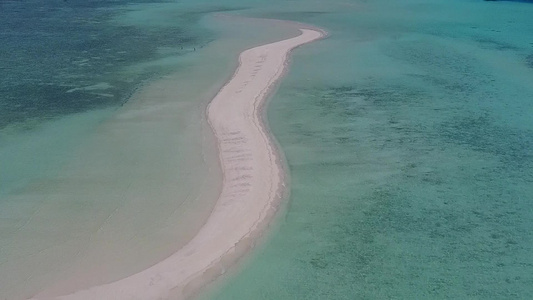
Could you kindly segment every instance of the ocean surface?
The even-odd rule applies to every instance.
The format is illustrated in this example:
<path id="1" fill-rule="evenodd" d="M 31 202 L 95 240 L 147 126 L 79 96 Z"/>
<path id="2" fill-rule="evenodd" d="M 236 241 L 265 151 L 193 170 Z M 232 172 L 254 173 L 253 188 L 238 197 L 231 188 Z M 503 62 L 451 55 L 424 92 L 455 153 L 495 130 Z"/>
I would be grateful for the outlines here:
<path id="1" fill-rule="evenodd" d="M 243 17 L 293 20 L 321 27 L 331 33 L 327 39 L 299 48 L 293 53 L 290 70 L 268 106 L 268 121 L 286 156 L 290 174 L 291 195 L 267 237 L 224 279 L 213 285 L 202 299 L 533 299 L 533 65 L 533 5 L 524 2 L 467 0 L 414 0 L 244 1 L 240 0 L 162 1 L 0 0 L 0 299 L 24 299 L 43 291 L 51 296 L 70 291 L 65 286 L 81 288 L 121 278 L 151 265 L 172 253 L 194 233 L 208 215 L 219 184 L 216 157 L 204 117 L 205 105 L 235 68 L 240 50 L 295 34 L 282 25 Z M 155 122 L 150 110 L 168 112 L 163 122 Z"/>

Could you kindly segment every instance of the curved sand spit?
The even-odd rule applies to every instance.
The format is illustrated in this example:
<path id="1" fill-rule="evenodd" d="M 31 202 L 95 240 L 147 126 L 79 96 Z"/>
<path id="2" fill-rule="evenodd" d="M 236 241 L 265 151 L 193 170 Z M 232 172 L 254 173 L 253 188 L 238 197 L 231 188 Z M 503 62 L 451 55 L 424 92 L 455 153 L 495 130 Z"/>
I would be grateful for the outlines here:
<path id="1" fill-rule="evenodd" d="M 301 29 L 302 34 L 296 37 L 246 50 L 240 54 L 240 65 L 232 78 L 217 94 L 208 107 L 208 119 L 218 141 L 222 169 L 224 176 L 222 192 L 209 219 L 196 236 L 185 246 L 168 258 L 143 271 L 118 281 L 75 292 L 55 299 L 80 299 L 84 300 L 105 299 L 143 299 L 166 299 L 171 295 L 184 298 L 203 284 L 224 272 L 225 260 L 231 261 L 241 251 L 239 246 L 244 244 L 260 231 L 279 202 L 283 188 L 283 171 L 279 164 L 276 150 L 262 121 L 261 108 L 271 87 L 282 75 L 285 69 L 289 52 L 296 47 L 322 37 L 323 33 L 315 30 Z"/>

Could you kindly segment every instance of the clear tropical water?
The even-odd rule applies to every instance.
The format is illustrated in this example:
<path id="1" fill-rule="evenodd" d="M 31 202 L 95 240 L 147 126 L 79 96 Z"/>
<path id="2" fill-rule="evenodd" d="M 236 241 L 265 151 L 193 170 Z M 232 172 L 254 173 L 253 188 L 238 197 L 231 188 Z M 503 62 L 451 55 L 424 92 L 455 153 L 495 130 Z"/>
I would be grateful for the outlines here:
<path id="1" fill-rule="evenodd" d="M 287 157 L 291 173 L 291 198 L 280 224 L 270 239 L 229 283 L 211 295 L 212 299 L 525 299 L 533 297 L 533 125 L 533 71 L 531 60 L 533 49 L 533 6 L 523 3 L 468 1 L 339 1 L 337 6 L 313 7 L 312 11 L 288 14 L 276 8 L 264 15 L 276 18 L 288 18 L 322 26 L 332 33 L 328 39 L 295 52 L 290 72 L 270 106 L 269 115 L 271 126 Z"/>
<path id="2" fill-rule="evenodd" d="M 323 27 L 331 33 L 328 39 L 300 48 L 294 53 L 290 71 L 269 106 L 269 123 L 287 158 L 291 175 L 291 197 L 270 237 L 238 268 L 239 272 L 218 285 L 206 299 L 524 299 L 533 298 L 533 204 L 533 6 L 527 3 L 445 0 L 359 1 L 187 1 L 155 3 L 151 1 L 31 1 L 0 1 L 0 211 L 0 298 L 21 299 L 82 271 L 87 265 L 99 263 L 122 269 L 100 280 L 111 280 L 149 265 L 174 251 L 180 243 L 167 241 L 187 222 L 187 211 L 206 217 L 190 202 L 200 191 L 194 187 L 199 180 L 216 181 L 199 152 L 207 145 L 194 137 L 205 129 L 201 116 L 208 98 L 231 73 L 238 52 L 252 45 L 280 38 L 292 33 L 280 26 L 225 17 L 220 14 L 294 20 Z M 99 139 L 113 118 L 136 106 L 151 107 L 148 99 L 176 83 L 175 134 L 168 150 L 144 146 L 152 141 L 153 132 L 139 130 L 128 140 Z M 114 194 L 129 193 L 131 185 L 155 190 L 175 185 L 177 202 L 161 196 L 156 205 L 125 201 L 120 197 L 93 201 L 86 187 L 70 186 L 64 194 L 60 188 L 65 172 L 93 171 L 110 164 L 106 179 Z M 142 171 L 154 163 L 145 155 L 154 151 L 164 158 L 175 152 L 175 163 L 156 176 L 180 173 L 178 180 L 148 185 Z M 93 235 L 90 228 L 101 228 L 93 220 L 110 216 L 104 235 Z M 101 158 L 98 148 L 119 155 Z M 124 180 L 115 182 L 110 174 L 119 174 Z M 108 237 L 125 236 L 110 244 Z M 97 282 L 87 277 L 79 285 Z M 119 151 L 121 141 L 129 151 Z M 134 221 L 126 219 L 142 211 Z"/>

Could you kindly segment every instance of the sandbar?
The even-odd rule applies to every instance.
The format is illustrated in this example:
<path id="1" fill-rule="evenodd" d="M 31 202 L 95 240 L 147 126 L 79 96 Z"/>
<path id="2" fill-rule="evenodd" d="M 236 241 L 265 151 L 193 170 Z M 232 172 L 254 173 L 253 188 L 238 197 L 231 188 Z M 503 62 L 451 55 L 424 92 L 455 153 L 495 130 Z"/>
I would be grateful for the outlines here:
<path id="1" fill-rule="evenodd" d="M 233 76 L 221 89 L 208 106 L 207 111 L 208 121 L 218 142 L 219 155 L 223 176 L 222 191 L 209 218 L 196 236 L 180 249 L 169 257 L 147 269 L 118 281 L 96 286 L 67 295 L 56 297 L 52 299 L 78 299 L 83 300 L 106 299 L 166 299 L 171 296 L 183 299 L 193 294 L 197 289 L 224 273 L 226 268 L 252 244 L 255 237 L 263 230 L 280 203 L 284 190 L 284 171 L 280 163 L 279 153 L 263 120 L 263 107 L 269 93 L 285 72 L 290 51 L 299 46 L 321 38 L 325 34 L 318 30 L 302 28 L 299 36 L 245 50 L 239 55 L 239 65 Z"/>

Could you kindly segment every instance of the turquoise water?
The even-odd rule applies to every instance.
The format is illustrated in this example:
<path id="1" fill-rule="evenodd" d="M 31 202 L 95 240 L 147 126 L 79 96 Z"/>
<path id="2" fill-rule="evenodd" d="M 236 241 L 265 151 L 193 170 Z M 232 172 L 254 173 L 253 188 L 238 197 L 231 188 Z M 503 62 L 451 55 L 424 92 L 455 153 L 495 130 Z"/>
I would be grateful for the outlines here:
<path id="1" fill-rule="evenodd" d="M 179 107 L 175 117 L 176 139 L 171 149 L 176 151 L 179 195 L 199 193 L 186 190 L 207 173 L 205 163 L 189 174 L 205 143 L 188 143 L 203 128 L 200 120 L 208 97 L 231 73 L 239 50 L 288 35 L 288 30 L 259 22 L 237 21 L 219 14 L 286 19 L 322 26 L 331 33 L 327 39 L 298 49 L 293 56 L 291 68 L 269 106 L 269 123 L 287 158 L 291 176 L 291 197 L 269 237 L 238 268 L 239 272 L 219 283 L 206 297 L 216 299 L 533 299 L 533 205 L 533 102 L 533 5 L 525 3 L 447 0 L 357 1 L 182 1 L 178 2 L 122 1 L 33 1 L 0 1 L 0 34 L 7 43 L 0 43 L 0 66 L 5 74 L 0 85 L 0 281 L 0 298 L 21 299 L 56 279 L 76 272 L 55 268 L 46 251 L 32 253 L 28 246 L 42 246 L 57 238 L 53 232 L 70 232 L 79 246 L 65 249 L 64 256 L 86 246 L 96 253 L 113 253 L 84 239 L 91 216 L 91 207 L 101 208 L 96 216 L 107 216 L 118 204 L 101 200 L 93 207 L 88 196 L 82 206 L 67 206 L 63 211 L 73 214 L 55 220 L 47 232 L 20 224 L 27 224 L 43 201 L 53 208 L 53 196 L 16 202 L 12 196 L 32 185 L 55 180 L 82 152 L 98 157 L 83 141 L 96 135 L 136 89 L 156 96 L 162 78 L 178 81 Z M 125 222 L 120 215 L 108 222 L 109 231 L 132 238 L 109 246 L 115 253 L 128 246 L 120 262 L 104 257 L 117 266 L 136 260 L 136 246 L 146 266 L 172 252 L 176 245 L 167 241 L 183 219 L 176 217 L 173 223 L 158 228 L 173 207 L 165 201 L 134 223 Z M 48 279 L 25 289 L 26 279 L 40 277 L 14 264 L 25 256 Z M 143 182 L 141 167 L 150 160 L 143 160 L 139 167 L 116 162 L 118 171 L 131 175 L 132 182 Z M 141 142 L 124 157 L 144 157 Z M 71 195 L 86 194 L 86 190 L 72 190 Z M 111 142 L 102 149 L 118 150 Z M 69 219 L 65 228 L 58 220 Z M 125 275 L 113 269 L 114 277 Z M 138 265 L 121 270 L 135 271 Z M 67 203 L 64 197 L 56 205 Z"/>
<path id="2" fill-rule="evenodd" d="M 263 15 L 276 18 L 289 18 L 322 26 L 332 33 L 327 40 L 302 48 L 294 54 L 291 70 L 271 103 L 269 115 L 271 126 L 287 157 L 292 178 L 291 197 L 286 211 L 271 238 L 242 268 L 241 272 L 208 298 L 218 299 L 528 299 L 533 297 L 533 236 L 531 232 L 533 216 L 533 69 L 531 63 L 533 48 L 533 6 L 523 3 L 467 1 L 408 1 L 334 2 L 345 7 L 318 7 L 311 12 L 277 13 L 275 8 Z"/>

